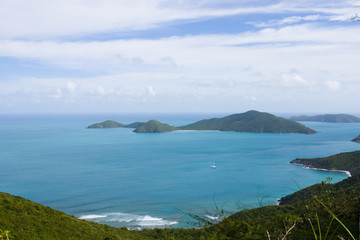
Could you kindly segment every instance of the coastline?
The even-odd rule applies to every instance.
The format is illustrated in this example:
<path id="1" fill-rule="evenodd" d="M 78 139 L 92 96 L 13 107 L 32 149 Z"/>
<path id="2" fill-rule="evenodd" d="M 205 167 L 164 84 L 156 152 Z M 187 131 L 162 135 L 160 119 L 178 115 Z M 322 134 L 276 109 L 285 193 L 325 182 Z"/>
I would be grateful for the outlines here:
<path id="1" fill-rule="evenodd" d="M 293 164 L 302 166 L 305 169 L 317 170 L 324 171 L 341 172 L 345 173 L 349 176 L 347 177 L 351 177 L 352 176 L 350 172 L 350 171 L 343 170 L 331 169 L 318 168 L 306 166 L 306 165 L 298 163 L 290 163 L 289 161 L 289 164 Z"/>
<path id="2" fill-rule="evenodd" d="M 340 172 L 346 173 L 348 176 L 349 177 L 351 177 L 351 175 L 350 171 L 342 170 L 330 169 L 332 170 L 320 168 L 313 168 L 306 166 L 303 168 L 307 169 L 311 169 L 323 171 L 327 171 Z"/>

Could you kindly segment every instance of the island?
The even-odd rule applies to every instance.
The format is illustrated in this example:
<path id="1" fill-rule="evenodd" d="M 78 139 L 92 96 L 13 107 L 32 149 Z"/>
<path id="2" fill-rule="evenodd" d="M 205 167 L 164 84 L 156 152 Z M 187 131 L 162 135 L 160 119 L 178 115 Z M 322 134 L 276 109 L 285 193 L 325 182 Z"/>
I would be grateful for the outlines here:
<path id="1" fill-rule="evenodd" d="M 305 121 L 324 122 L 343 123 L 360 123 L 360 118 L 357 117 L 352 115 L 346 114 L 323 114 L 325 115 L 308 116 L 304 115 L 298 116 L 294 116 L 290 118 L 289 119 L 293 121 Z"/>
<path id="2" fill-rule="evenodd" d="M 116 122 L 117 121 L 107 120 L 105 121 L 100 123 L 96 123 L 89 126 L 87 127 L 90 128 L 116 128 L 123 127 L 126 125 Z"/>
<path id="3" fill-rule="evenodd" d="M 360 143 L 360 135 L 355 138 L 351 140 L 351 141 L 355 142 Z"/>
<path id="4" fill-rule="evenodd" d="M 134 131 L 134 132 L 139 133 L 160 133 L 174 131 L 178 129 L 168 124 L 162 123 L 155 120 L 151 120 L 138 126 Z"/>
<path id="5" fill-rule="evenodd" d="M 128 124 L 123 127 L 125 128 L 137 128 L 144 124 L 146 122 L 133 122 L 135 123 Z"/>
<path id="6" fill-rule="evenodd" d="M 297 158 L 289 163 L 300 164 L 305 165 L 306 167 L 314 169 L 336 170 L 341 171 L 346 171 L 353 175 L 360 173 L 360 151 L 354 151 L 352 152 L 347 152 L 341 153 L 326 157 L 318 158 L 312 158 L 308 159 L 304 158 Z"/>
<path id="7" fill-rule="evenodd" d="M 136 122 L 129 124 L 124 124 L 114 121 L 110 120 L 106 120 L 106 121 L 98 123 L 93 124 L 87 127 L 87 128 L 91 129 L 92 128 L 136 128 L 145 123 L 143 122 Z"/>
<path id="8" fill-rule="evenodd" d="M 276 116 L 269 113 L 254 111 L 256 110 L 252 110 L 244 113 L 230 115 L 222 118 L 217 118 L 207 119 L 183 126 L 175 127 L 168 124 L 159 122 L 155 120 L 151 120 L 145 123 L 141 122 L 137 122 L 126 125 L 109 120 L 104 122 L 91 125 L 87 128 L 109 128 L 120 127 L 135 128 L 134 132 L 139 133 L 160 133 L 181 130 L 206 131 L 227 131 L 242 132 L 265 133 L 292 133 L 313 134 L 317 132 L 300 123 Z"/>
<path id="9" fill-rule="evenodd" d="M 178 129 L 183 130 L 211 130 L 226 131 L 243 132 L 266 133 L 294 133 L 313 134 L 317 132 L 307 127 L 302 124 L 283 118 L 275 116 L 269 113 L 254 111 L 256 110 L 252 110 L 247 112 L 239 114 L 235 114 L 231 115 L 221 118 L 215 118 L 211 119 L 203 120 L 184 126 L 178 127 Z"/>

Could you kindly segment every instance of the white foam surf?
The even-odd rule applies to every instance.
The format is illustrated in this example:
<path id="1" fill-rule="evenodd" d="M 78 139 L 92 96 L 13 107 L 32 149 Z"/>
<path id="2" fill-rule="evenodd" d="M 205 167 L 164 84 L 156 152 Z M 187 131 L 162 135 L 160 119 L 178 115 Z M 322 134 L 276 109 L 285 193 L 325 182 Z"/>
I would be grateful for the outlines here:
<path id="1" fill-rule="evenodd" d="M 87 220 L 91 220 L 100 218 L 104 218 L 107 216 L 105 215 L 83 215 L 85 216 L 80 216 L 79 219 Z"/>
<path id="2" fill-rule="evenodd" d="M 148 215 L 143 216 L 139 215 L 123 213 L 119 212 L 113 213 L 107 213 L 99 215 L 92 214 L 90 215 L 83 215 L 78 218 L 82 219 L 100 223 L 121 223 L 132 229 L 147 228 L 164 227 L 173 226 L 179 223 L 176 221 L 166 220 L 162 218 L 157 217 L 153 217 Z"/>
<path id="3" fill-rule="evenodd" d="M 205 217 L 211 220 L 215 221 L 221 219 L 219 217 L 208 215 L 204 215 Z"/>

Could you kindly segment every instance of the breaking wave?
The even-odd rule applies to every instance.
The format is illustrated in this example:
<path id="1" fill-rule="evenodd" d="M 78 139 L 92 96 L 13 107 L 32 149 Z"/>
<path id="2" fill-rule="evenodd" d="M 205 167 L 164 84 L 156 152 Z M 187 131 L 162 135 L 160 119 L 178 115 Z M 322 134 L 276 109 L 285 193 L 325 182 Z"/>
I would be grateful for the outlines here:
<path id="1" fill-rule="evenodd" d="M 93 214 L 91 215 L 83 215 L 78 218 L 80 219 L 87 220 L 95 222 L 104 224 L 108 224 L 117 227 L 126 227 L 130 229 L 134 229 L 151 228 L 167 227 L 172 226 L 179 223 L 175 221 L 166 220 L 162 218 L 153 217 L 148 215 L 143 216 L 139 215 L 131 214 L 117 212 L 115 213 L 109 213 L 98 215 Z"/>

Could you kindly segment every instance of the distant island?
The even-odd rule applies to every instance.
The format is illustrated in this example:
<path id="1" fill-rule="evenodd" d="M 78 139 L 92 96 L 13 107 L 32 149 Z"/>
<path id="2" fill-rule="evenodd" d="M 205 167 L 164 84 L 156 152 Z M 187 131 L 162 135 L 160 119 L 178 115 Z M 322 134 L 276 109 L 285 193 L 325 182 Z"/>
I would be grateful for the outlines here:
<path id="1" fill-rule="evenodd" d="M 360 118 L 357 117 L 352 115 L 344 114 L 323 114 L 325 115 L 308 116 L 304 115 L 300 116 L 294 116 L 290 118 L 289 119 L 293 121 L 307 121 L 324 122 L 343 123 L 360 123 Z"/>
<path id="2" fill-rule="evenodd" d="M 143 122 L 136 122 L 129 124 L 124 124 L 114 121 L 110 120 L 106 120 L 106 121 L 100 123 L 96 123 L 89 126 L 87 128 L 91 129 L 92 128 L 136 128 L 145 123 Z"/>
<path id="3" fill-rule="evenodd" d="M 157 133 L 168 132 L 177 130 L 177 128 L 172 126 L 168 124 L 162 123 L 155 120 L 151 120 L 138 126 L 134 131 L 134 132 L 139 133 Z"/>
<path id="4" fill-rule="evenodd" d="M 351 141 L 355 142 L 360 143 L 360 135 L 355 138 L 351 140 Z"/>
<path id="5" fill-rule="evenodd" d="M 184 130 L 209 130 L 228 131 L 243 132 L 266 133 L 296 133 L 313 134 L 317 132 L 303 125 L 293 121 L 288 120 L 284 118 L 278 117 L 268 113 L 255 111 L 253 110 L 244 113 L 231 115 L 221 118 L 216 118 L 204 120 L 199 121 L 195 123 L 180 127 L 177 129 Z"/>
<path id="6" fill-rule="evenodd" d="M 306 166 L 309 168 L 320 169 L 333 170 L 346 171 L 350 172 L 351 175 L 359 174 L 360 172 L 360 151 L 354 151 L 352 152 L 346 152 L 326 157 L 320 158 L 312 158 L 308 159 L 298 158 L 294 160 L 293 160 L 289 163 L 301 164 Z"/>
<path id="7" fill-rule="evenodd" d="M 294 133 L 313 134 L 317 132 L 301 124 L 284 118 L 278 117 L 268 113 L 251 110 L 244 113 L 231 115 L 221 118 L 215 118 L 202 120 L 185 126 L 175 127 L 168 124 L 159 122 L 155 120 L 152 120 L 145 123 L 139 122 L 126 125 L 109 120 L 104 122 L 91 125 L 87 128 L 104 128 L 125 127 L 136 128 L 133 132 L 142 133 L 154 133 L 167 132 L 179 130 L 189 130 L 204 131 L 208 130 L 217 131 L 251 132 L 258 133 Z"/>

